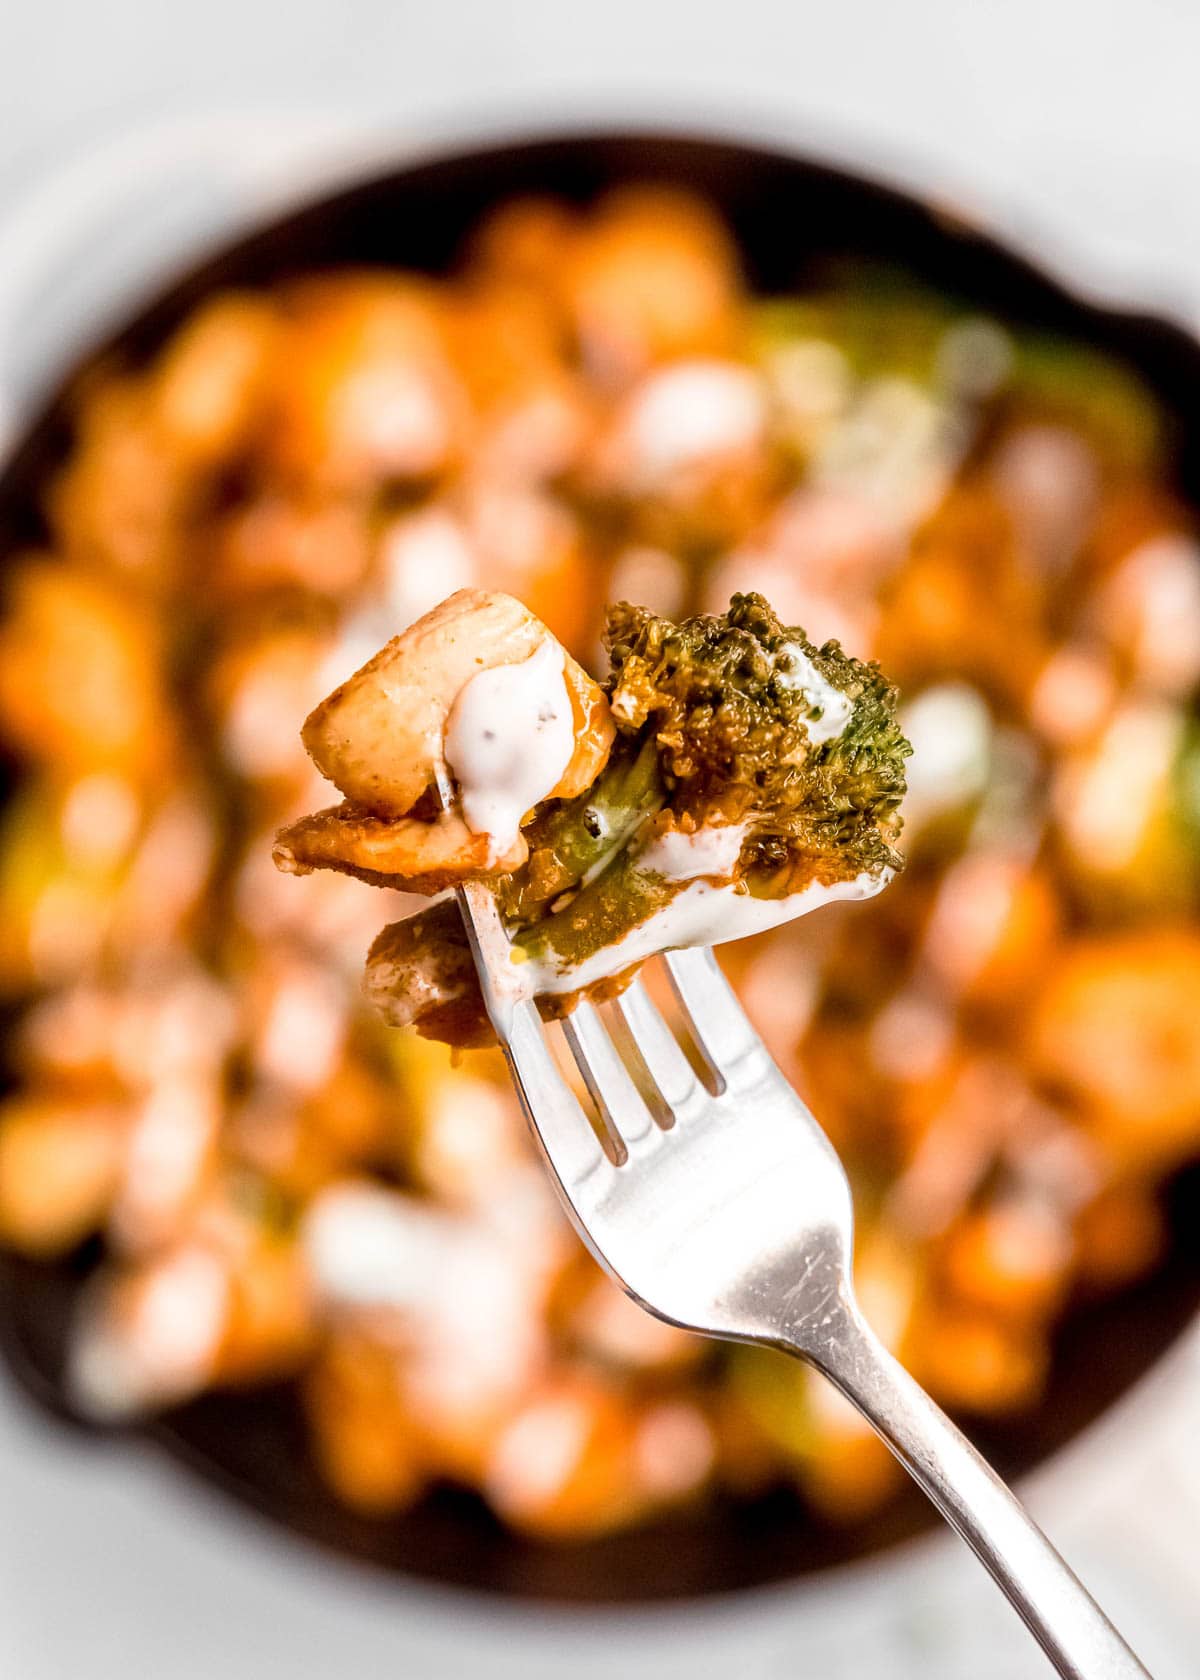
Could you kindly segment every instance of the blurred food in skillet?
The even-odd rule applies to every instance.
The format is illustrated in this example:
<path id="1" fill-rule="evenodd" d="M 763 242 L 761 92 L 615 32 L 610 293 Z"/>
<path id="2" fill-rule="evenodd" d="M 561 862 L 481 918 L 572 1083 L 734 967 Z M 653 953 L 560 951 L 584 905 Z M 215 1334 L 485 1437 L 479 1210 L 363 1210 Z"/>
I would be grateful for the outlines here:
<path id="1" fill-rule="evenodd" d="M 387 1030 L 358 995 L 360 957 L 382 920 L 416 907 L 336 872 L 289 881 L 271 867 L 272 834 L 323 802 L 295 723 L 393 633 L 460 587 L 518 595 L 585 666 L 596 660 L 602 602 L 631 598 L 668 617 L 723 610 L 734 592 L 758 589 L 817 645 L 835 637 L 900 683 L 910 759 L 905 873 L 865 916 L 843 904 L 730 951 L 728 964 L 774 1051 L 825 1120 L 857 1182 L 863 1306 L 929 1389 L 963 1414 L 1000 1415 L 1038 1406 L 1053 1327 L 1081 1298 L 1126 1286 L 1157 1262 L 1159 1184 L 1200 1150 L 1200 746 L 1191 706 L 1200 664 L 1200 557 L 1192 515 L 1168 490 L 1171 440 L 1153 400 L 1124 369 L 1080 346 L 1035 335 L 873 270 L 788 299 L 750 296 L 728 233 L 699 202 L 657 189 L 625 189 L 581 213 L 552 202 L 512 203 L 487 220 L 452 278 L 337 271 L 203 303 L 148 365 L 97 368 L 77 390 L 73 451 L 46 491 L 46 550 L 9 556 L 0 655 L 0 724 L 23 769 L 0 834 L 0 982 L 16 1008 L 15 1083 L 0 1112 L 0 1241 L 48 1257 L 101 1232 L 104 1256 L 80 1299 L 71 1380 L 82 1409 L 122 1417 L 218 1386 L 295 1374 L 309 1410 L 314 1455 L 339 1497 L 374 1514 L 399 1510 L 443 1477 L 478 1488 L 508 1524 L 552 1539 L 596 1535 L 721 1486 L 748 1492 L 789 1481 L 821 1512 L 854 1519 L 889 1498 L 895 1472 L 883 1449 L 814 1378 L 769 1354 L 702 1344 L 645 1317 L 601 1276 L 563 1225 L 491 1051 L 453 1067 L 445 1047 Z"/>

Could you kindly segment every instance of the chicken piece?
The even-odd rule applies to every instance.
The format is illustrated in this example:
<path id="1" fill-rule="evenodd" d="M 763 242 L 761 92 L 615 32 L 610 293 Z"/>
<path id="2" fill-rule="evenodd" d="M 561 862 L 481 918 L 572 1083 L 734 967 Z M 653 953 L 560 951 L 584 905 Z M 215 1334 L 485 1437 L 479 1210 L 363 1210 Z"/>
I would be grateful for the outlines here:
<path id="1" fill-rule="evenodd" d="M 588 365 L 601 381 L 623 382 L 653 362 L 687 354 L 721 353 L 734 340 L 739 322 L 737 261 L 726 231 L 701 202 L 685 194 L 660 188 L 628 188 L 611 194 L 565 249 L 559 281 Z"/>
<path id="2" fill-rule="evenodd" d="M 518 598 L 569 648 L 588 647 L 593 636 L 600 603 L 596 590 L 600 577 L 583 522 L 562 497 L 534 484 L 522 484 L 514 473 L 507 473 L 493 464 L 488 471 L 462 485 L 456 499 L 465 536 L 478 563 L 477 577 Z M 523 441 L 531 442 L 531 427 L 518 425 Z"/>
<path id="3" fill-rule="evenodd" d="M 211 1385 L 252 1383 L 293 1373 L 309 1352 L 313 1335 L 312 1302 L 304 1260 L 292 1237 L 281 1235 L 237 1205 L 225 1190 L 174 1246 L 132 1264 L 109 1264 L 94 1274 L 80 1299 L 68 1351 L 68 1384 L 75 1404 L 84 1415 L 103 1421 L 119 1421 L 187 1399 Z M 249 1186 L 238 1186 L 244 1202 Z"/>
<path id="4" fill-rule="evenodd" d="M 637 1472 L 637 1412 L 622 1389 L 583 1372 L 566 1371 L 552 1374 L 531 1390 L 497 1435 L 483 1469 L 482 1488 L 494 1510 L 509 1524 L 542 1540 L 579 1540 L 603 1534 L 634 1521 L 650 1504 Z"/>
<path id="5" fill-rule="evenodd" d="M 99 1226 L 117 1187 L 127 1136 L 126 1120 L 118 1105 L 60 1102 L 31 1096 L 10 1099 L 0 1112 L 0 1240 L 27 1254 L 46 1256 L 67 1252 Z"/>
<path id="6" fill-rule="evenodd" d="M 178 584 L 187 564 L 189 523 L 198 487 L 196 471 L 155 418 L 153 395 L 145 378 L 102 379 L 80 392 L 77 446 L 49 488 L 47 510 L 59 549 L 69 561 L 156 593 Z"/>
<path id="7" fill-rule="evenodd" d="M 417 280 L 383 273 L 361 273 L 301 283 L 286 298 L 266 454 L 285 480 L 335 491 L 366 491 L 389 479 L 426 480 L 444 471 L 461 451 L 467 402 L 446 351 L 444 305 L 433 287 Z"/>
<path id="8" fill-rule="evenodd" d="M 219 522 L 209 554 L 209 585 L 224 601 L 282 590 L 299 590 L 319 597 L 344 598 L 362 586 L 372 560 L 372 533 L 368 502 L 364 498 L 315 496 L 295 498 L 271 491 L 239 503 Z"/>
<path id="9" fill-rule="evenodd" d="M 539 1235 L 524 1194 L 509 1211 L 521 1216 L 519 1225 L 457 1213 L 372 1182 L 345 1179 L 324 1189 L 306 1208 L 300 1236 L 320 1314 L 325 1321 L 355 1325 L 402 1353 L 398 1392 L 433 1468 L 475 1482 L 495 1432 L 544 1367 L 548 1351 L 544 1319 L 545 1301 L 562 1248 L 560 1223 Z M 540 1195 L 547 1194 L 535 1167 L 528 1167 Z M 513 1189 L 511 1182 L 496 1189 L 501 1204 Z"/>
<path id="10" fill-rule="evenodd" d="M 1023 858 L 1001 848 L 980 848 L 968 851 L 948 867 L 934 897 L 923 940 L 923 957 L 948 992 L 1003 1015 L 1019 1005 L 1051 963 L 1062 914 L 1052 883 L 1044 871 L 1029 867 Z"/>
<path id="11" fill-rule="evenodd" d="M 476 455 L 494 458 L 497 428 L 510 420 L 534 423 L 540 445 L 548 450 L 541 463 L 550 475 L 569 468 L 586 427 L 588 408 L 583 382 L 567 360 L 568 338 L 548 299 L 525 281 L 510 282 L 497 278 L 473 282 L 457 297 L 449 325 L 451 351 L 474 408 L 480 431 L 475 440 Z M 549 428 L 537 426 L 538 409 L 547 402 L 556 422 Z M 508 459 L 514 465 L 535 463 L 541 451 L 536 449 L 528 456 L 522 449 Z"/>
<path id="12" fill-rule="evenodd" d="M 517 1219 L 522 1233 L 529 1232 L 530 1219 L 521 1187 L 536 1188 L 536 1209 L 545 1215 L 544 1187 L 539 1168 L 532 1160 L 527 1126 L 498 1056 L 490 1070 L 488 1057 L 477 1057 L 474 1064 L 495 1077 L 478 1077 L 460 1068 L 452 1071 L 448 1060 L 422 1043 L 417 1057 L 405 1055 L 403 1165 L 419 1187 L 445 1205 L 495 1220 L 501 1205 L 520 1209 Z M 392 1043 L 411 1047 L 416 1041 L 391 1035 Z"/>
<path id="13" fill-rule="evenodd" d="M 501 594 L 467 588 L 457 592 L 398 636 L 316 708 L 303 726 L 303 742 L 321 771 L 350 800 L 385 818 L 406 816 L 436 780 L 449 715 L 462 689 L 481 670 L 524 663 L 550 638 L 549 632 L 519 601 Z M 576 748 L 562 776 L 542 797 L 572 797 L 592 783 L 605 761 L 614 732 L 600 688 L 572 659 L 565 658 L 563 674 L 571 700 L 576 734 Z"/>
<path id="14" fill-rule="evenodd" d="M 772 496 L 778 492 L 778 465 L 769 448 L 769 391 L 757 370 L 731 358 L 696 355 L 653 368 L 629 390 L 583 460 L 578 479 L 583 494 L 597 499 L 628 540 L 686 555 L 723 552 L 749 540 L 768 517 Z M 748 587 L 760 588 L 762 580 L 755 574 Z"/>
<path id="15" fill-rule="evenodd" d="M 12 1061 L 27 1082 L 75 1097 L 142 1095 L 167 1079 L 214 1080 L 237 1036 L 237 1011 L 233 994 L 201 965 L 177 951 L 136 963 L 113 977 L 88 976 L 43 996 L 28 1010 L 12 1042 Z"/>
<path id="16" fill-rule="evenodd" d="M 312 768 L 295 734 L 292 720 L 318 698 L 327 685 L 327 665 L 336 647 L 331 630 L 317 622 L 283 622 L 250 616 L 243 609 L 230 631 L 216 647 L 205 677 L 206 698 L 215 718 L 218 749 L 225 765 L 281 815 L 296 807 L 296 800 L 312 782 Z"/>
<path id="17" fill-rule="evenodd" d="M 154 370 L 149 392 L 152 420 L 179 456 L 195 467 L 219 464 L 245 445 L 261 415 L 268 371 L 277 348 L 278 326 L 275 308 L 260 297 L 230 292 L 220 295 L 197 310 L 169 342 Z"/>
<path id="18" fill-rule="evenodd" d="M 1139 912 L 1144 916 L 1193 912 L 1197 904 L 1196 819 L 1187 793 L 1196 749 L 1195 728 L 1190 713 L 1176 703 L 1134 692 L 1119 702 L 1091 740 L 1057 760 L 1051 786 L 1051 804 L 1064 863 L 1073 877 L 1073 886 L 1107 916 Z"/>
<path id="19" fill-rule="evenodd" d="M 130 959 L 169 952 L 188 928 L 207 878 L 211 859 L 212 820 L 192 791 L 170 782 L 164 803 L 148 804 L 120 777 L 96 773 L 64 785 L 29 779 L 8 802 L 0 829 L 0 989 L 72 982 L 102 955 Z"/>
<path id="20" fill-rule="evenodd" d="M 223 1103 L 221 1089 L 211 1080 L 178 1077 L 161 1079 L 130 1112 L 128 1136 L 119 1179 L 106 1222 L 106 1235 L 110 1243 L 126 1255 L 145 1255 L 167 1248 L 199 1208 L 213 1179 Z"/>
<path id="21" fill-rule="evenodd" d="M 496 853 L 487 835 L 472 833 L 460 816 L 446 813 L 426 822 L 414 817 L 389 821 L 373 815 L 350 801 L 299 820 L 281 831 L 272 856 L 284 873 L 305 874 L 317 868 L 330 868 L 378 886 L 397 887 L 431 896 L 487 870 L 505 871 L 519 867 L 528 855 L 524 840 L 518 839 L 507 852 Z"/>
<path id="22" fill-rule="evenodd" d="M 494 1035 L 481 1004 L 474 963 L 464 925 L 455 903 L 433 905 L 419 917 L 410 917 L 384 927 L 369 950 L 363 984 L 366 997 L 391 1027 L 415 1026 L 425 1037 L 440 1039 L 463 1048 L 478 1048 L 494 1042 Z"/>
<path id="23" fill-rule="evenodd" d="M 103 769 L 143 776 L 160 768 L 169 753 L 169 727 L 160 677 L 157 627 L 124 593 L 102 580 L 36 555 L 12 567 L 8 587 L 9 605 L 0 633 L 0 726 L 8 740 L 29 756 L 72 774 Z"/>
<path id="24" fill-rule="evenodd" d="M 196 1240 L 187 1240 L 135 1267 L 106 1266 L 91 1277 L 78 1303 L 68 1351 L 67 1381 L 74 1405 L 88 1418 L 108 1422 L 126 1420 L 152 1408 L 182 1401 L 205 1389 L 215 1378 L 221 1341 L 230 1310 L 229 1274 L 220 1257 Z"/>
<path id="25" fill-rule="evenodd" d="M 459 591 L 395 639 L 311 713 L 302 737 L 318 768 L 348 796 L 343 805 L 303 819 L 280 831 L 274 855 L 279 868 L 295 873 L 328 866 L 381 885 L 404 884 L 419 892 L 435 893 L 471 875 L 517 869 L 529 854 L 518 824 L 545 798 L 570 798 L 590 785 L 606 762 L 614 731 L 603 692 L 530 612 L 509 596 L 470 589 Z M 504 732 L 490 728 L 487 696 L 460 736 L 452 728 L 461 698 L 482 673 L 511 667 L 529 670 L 521 704 L 530 716 L 506 715 Z M 447 769 L 458 772 L 462 790 L 462 813 L 420 809 Z M 529 808 L 504 811 L 513 785 Z M 530 750 L 543 729 L 547 752 Z M 550 786 L 537 780 L 548 769 Z"/>
<path id="26" fill-rule="evenodd" d="M 348 1054 L 321 1087 L 307 1094 L 280 1084 L 258 1083 L 242 1101 L 231 1104 L 221 1136 L 225 1156 L 263 1176 L 288 1204 L 300 1204 L 351 1168 L 360 1170 L 365 1164 L 388 1165 L 397 1154 L 395 1093 L 361 1057 Z"/>
<path id="27" fill-rule="evenodd" d="M 480 585 L 485 579 L 490 587 L 518 597 L 567 648 L 586 646 L 595 622 L 600 571 L 588 549 L 582 522 L 561 498 L 534 482 L 522 482 L 522 475 L 491 460 L 483 471 L 457 483 L 452 494 L 397 513 L 379 531 L 375 564 L 382 588 L 381 609 L 391 614 L 397 624 L 410 624 L 456 590 Z M 532 445 L 529 429 L 519 419 L 513 422 L 523 442 Z"/>
<path id="28" fill-rule="evenodd" d="M 1042 1198 L 1009 1196 L 964 1214 L 945 1237 L 940 1258 L 943 1276 L 958 1301 L 1017 1326 L 1053 1319 L 1071 1282 L 1073 1247 L 1068 1221 Z"/>
<path id="29" fill-rule="evenodd" d="M 1125 662 L 1137 683 L 1160 695 L 1187 700 L 1200 680 L 1200 542 L 1187 529 L 1166 529 L 1137 543 L 1104 579 L 1091 603 L 1091 615 L 1101 635 Z"/>
<path id="30" fill-rule="evenodd" d="M 363 993 L 389 1026 L 414 1028 L 422 1037 L 446 1043 L 457 1050 L 491 1047 L 498 1043 L 486 1011 L 465 928 L 455 903 L 440 902 L 383 928 L 369 949 L 363 981 Z M 539 995 L 536 1001 L 543 1020 L 556 1020 L 570 1014 L 584 994 L 595 1003 L 616 997 L 637 977 L 637 963 L 581 989 Z"/>
<path id="31" fill-rule="evenodd" d="M 579 223 L 576 211 L 553 199 L 533 196 L 509 200 L 487 216 L 475 235 L 473 254 L 476 267 L 487 277 L 536 287 L 547 293 L 555 292 L 560 277 L 564 252 L 577 234 Z"/>
<path id="32" fill-rule="evenodd" d="M 1200 937 L 1187 926 L 1166 926 L 1083 940 L 1067 950 L 1038 1000 L 1030 1030 L 1030 1056 L 1034 1074 L 1076 1101 L 1096 1137 L 1115 1161 L 1144 1169 L 1168 1170 L 1192 1156 L 1200 1138 Z"/>
<path id="33" fill-rule="evenodd" d="M 304 1388 L 316 1459 L 323 1476 L 339 1498 L 352 1508 L 376 1516 L 405 1508 L 422 1492 L 426 1473 L 421 1457 L 419 1436 L 405 1410 L 400 1381 L 400 1362 L 395 1352 L 357 1329 L 338 1330 L 327 1338 Z"/>
<path id="34" fill-rule="evenodd" d="M 296 1242 L 288 1235 L 261 1228 L 253 1233 L 249 1246 L 231 1263 L 229 1307 L 213 1376 L 218 1384 L 249 1385 L 294 1373 L 307 1362 L 315 1334 L 312 1297 L 306 1265 Z"/>

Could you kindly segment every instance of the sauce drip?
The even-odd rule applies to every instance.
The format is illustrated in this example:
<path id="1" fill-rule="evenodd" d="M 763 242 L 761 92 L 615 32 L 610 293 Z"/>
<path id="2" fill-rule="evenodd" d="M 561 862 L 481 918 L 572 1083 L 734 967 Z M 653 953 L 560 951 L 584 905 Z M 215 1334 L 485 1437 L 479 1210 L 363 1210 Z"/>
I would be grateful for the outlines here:
<path id="1" fill-rule="evenodd" d="M 849 696 L 828 682 L 802 648 L 791 642 L 781 652 L 776 665 L 778 682 L 799 690 L 812 712 L 806 724 L 809 738 L 814 746 L 823 744 L 840 736 L 852 716 L 853 704 Z"/>
<path id="2" fill-rule="evenodd" d="M 572 992 L 615 975 L 661 951 L 722 943 L 768 930 L 834 901 L 867 899 L 882 891 L 895 873 L 886 867 L 877 874 L 863 873 L 849 880 L 830 883 L 815 882 L 795 893 L 778 899 L 757 898 L 730 885 L 715 885 L 703 879 L 693 880 L 658 910 L 630 930 L 621 939 L 573 965 L 560 966 L 538 959 L 516 965 L 521 985 L 530 995 Z"/>
<path id="3" fill-rule="evenodd" d="M 489 835 L 494 853 L 506 851 L 517 838 L 522 818 L 552 791 L 564 774 L 574 751 L 574 720 L 564 677 L 565 655 L 562 646 L 547 637 L 529 658 L 518 664 L 480 670 L 461 690 L 448 717 L 443 754 L 459 785 L 462 815 L 471 832 Z"/>

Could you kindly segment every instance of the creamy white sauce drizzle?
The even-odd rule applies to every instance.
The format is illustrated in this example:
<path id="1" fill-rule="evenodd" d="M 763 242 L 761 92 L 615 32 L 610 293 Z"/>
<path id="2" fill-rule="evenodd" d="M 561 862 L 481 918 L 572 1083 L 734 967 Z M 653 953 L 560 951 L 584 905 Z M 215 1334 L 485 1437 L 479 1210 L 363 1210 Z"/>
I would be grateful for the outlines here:
<path id="1" fill-rule="evenodd" d="M 76 1326 L 70 1350 L 68 1384 L 74 1401 L 89 1417 L 111 1421 L 132 1417 L 146 1408 L 188 1398 L 210 1381 L 229 1307 L 229 1279 L 219 1258 L 193 1243 L 155 1264 L 141 1281 L 132 1300 L 123 1304 L 116 1298 L 93 1301 Z"/>
<path id="2" fill-rule="evenodd" d="M 418 1203 L 410 1196 L 367 1183 L 343 1182 L 321 1192 L 308 1209 L 301 1229 L 302 1249 L 318 1302 L 327 1314 L 368 1312 L 403 1329 L 406 1348 L 403 1376 L 405 1397 L 418 1419 L 445 1421 L 483 1415 L 498 1404 L 511 1404 L 526 1388 L 544 1359 L 543 1300 L 549 1274 L 544 1264 L 543 1245 L 504 1240 L 481 1213 L 465 1216 Z M 511 1201 L 514 1178 L 504 1173 L 493 1180 L 493 1203 Z"/>
<path id="3" fill-rule="evenodd" d="M 529 994 L 560 994 L 587 987 L 665 950 L 725 943 L 773 928 L 830 902 L 872 898 L 891 880 L 894 870 L 885 869 L 875 876 L 864 872 L 851 880 L 832 883 L 814 882 L 797 893 L 778 899 L 757 898 L 730 885 L 713 885 L 702 879 L 695 880 L 615 944 L 600 950 L 573 967 L 539 959 L 514 965 L 522 988 Z"/>
<path id="4" fill-rule="evenodd" d="M 651 841 L 639 855 L 637 865 L 640 870 L 659 875 L 669 882 L 685 882 L 707 877 L 730 877 L 737 863 L 747 832 L 748 824 L 703 826 L 691 834 L 672 830 Z"/>
<path id="5" fill-rule="evenodd" d="M 516 839 L 522 818 L 552 791 L 563 775 L 574 751 L 574 723 L 564 675 L 565 655 L 562 646 L 548 636 L 524 662 L 482 670 L 462 688 L 450 712 L 445 733 L 444 755 L 458 783 L 463 818 L 472 832 L 489 835 L 495 852 L 505 851 Z"/>
<path id="6" fill-rule="evenodd" d="M 905 809 L 906 832 L 913 832 L 929 819 L 979 797 L 987 783 L 995 750 L 995 731 L 990 711 L 982 695 L 968 684 L 955 682 L 929 687 L 904 708 L 899 722 L 913 749 L 906 772 L 907 790 Z"/>
<path id="7" fill-rule="evenodd" d="M 461 520 L 446 508 L 435 506 L 398 518 L 382 535 L 378 563 L 383 579 L 384 608 L 394 626 L 409 625 L 456 590 L 478 584 L 479 560 Z"/>
<path id="8" fill-rule="evenodd" d="M 349 1183 L 332 1187 L 315 1198 L 302 1226 L 302 1246 L 316 1292 L 322 1301 L 346 1306 L 387 1308 L 398 1311 L 420 1312 L 429 1305 L 431 1293 L 444 1268 L 453 1226 L 444 1214 L 416 1205 L 411 1199 L 364 1184 Z"/>
<path id="9" fill-rule="evenodd" d="M 755 446 L 766 422 L 767 409 L 764 382 L 754 370 L 732 362 L 699 358 L 676 363 L 649 376 L 634 394 L 622 419 L 620 442 L 635 480 L 652 483 L 695 463 Z"/>
<path id="10" fill-rule="evenodd" d="M 776 658 L 776 672 L 778 679 L 784 686 L 799 689 L 815 715 L 806 720 L 809 738 L 815 746 L 837 738 L 842 734 L 853 712 L 853 703 L 848 695 L 827 680 L 800 646 L 794 643 L 787 643 Z"/>

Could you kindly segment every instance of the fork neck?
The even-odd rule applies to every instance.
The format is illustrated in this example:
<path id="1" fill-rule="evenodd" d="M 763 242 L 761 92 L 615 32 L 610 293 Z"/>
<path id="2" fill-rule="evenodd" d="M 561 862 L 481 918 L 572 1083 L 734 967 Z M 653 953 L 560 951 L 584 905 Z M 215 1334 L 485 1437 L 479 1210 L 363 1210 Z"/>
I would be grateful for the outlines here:
<path id="1" fill-rule="evenodd" d="M 780 1344 L 805 1358 L 830 1379 L 865 1416 L 992 1575 L 1065 1680 L 1151 1680 L 1145 1669 L 1046 1537 L 975 1449 L 888 1351 L 863 1318 L 844 1276 L 827 1293 L 809 1281 L 803 1291 L 805 1302 L 816 1302 L 789 1324 Z"/>

